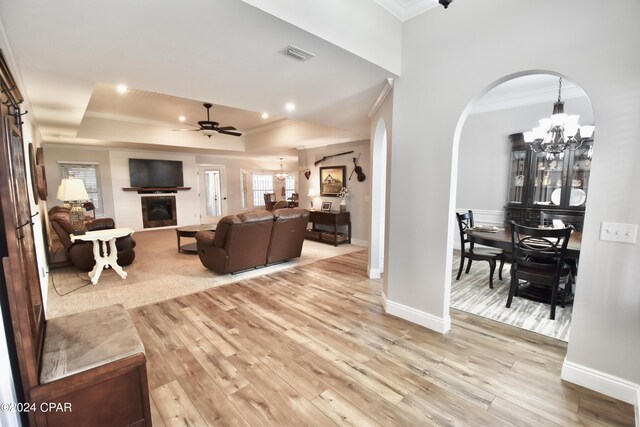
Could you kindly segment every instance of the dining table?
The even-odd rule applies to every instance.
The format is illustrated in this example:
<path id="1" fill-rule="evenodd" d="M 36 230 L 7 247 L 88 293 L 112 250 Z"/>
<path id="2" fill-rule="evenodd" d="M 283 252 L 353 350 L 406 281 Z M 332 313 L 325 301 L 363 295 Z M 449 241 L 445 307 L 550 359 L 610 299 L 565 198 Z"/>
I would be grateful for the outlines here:
<path id="1" fill-rule="evenodd" d="M 466 231 L 470 241 L 476 244 L 502 249 L 507 251 L 511 251 L 511 228 L 508 224 L 507 226 L 498 228 L 482 227 L 471 228 Z M 566 258 L 578 259 L 580 253 L 582 232 L 572 231 L 567 247 Z"/>
<path id="2" fill-rule="evenodd" d="M 470 241 L 476 244 L 505 250 L 507 258 L 507 262 L 509 262 L 512 245 L 511 241 L 512 235 L 510 224 L 504 227 L 478 227 L 467 229 L 467 235 Z M 533 283 L 528 283 L 520 287 L 519 292 L 520 296 L 529 299 L 541 302 L 549 303 L 551 290 L 548 286 L 544 286 Z M 574 230 L 571 234 L 567 247 L 566 258 L 576 266 L 580 253 L 582 233 Z M 571 295 L 566 298 L 565 303 L 570 305 L 573 301 L 573 296 Z"/>

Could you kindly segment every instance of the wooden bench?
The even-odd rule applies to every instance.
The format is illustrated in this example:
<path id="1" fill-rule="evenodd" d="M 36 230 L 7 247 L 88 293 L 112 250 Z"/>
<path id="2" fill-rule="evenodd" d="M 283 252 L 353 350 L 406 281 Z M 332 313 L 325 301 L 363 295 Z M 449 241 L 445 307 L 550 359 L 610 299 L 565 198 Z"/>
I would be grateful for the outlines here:
<path id="1" fill-rule="evenodd" d="M 150 424 L 150 418 L 144 348 L 131 319 L 122 304 L 47 320 L 41 363 L 40 385 L 32 390 L 31 397 L 37 408 L 36 417 L 37 425 L 103 425 L 122 426 Z M 48 405 L 57 410 L 47 411 L 40 410 L 40 405 Z"/>

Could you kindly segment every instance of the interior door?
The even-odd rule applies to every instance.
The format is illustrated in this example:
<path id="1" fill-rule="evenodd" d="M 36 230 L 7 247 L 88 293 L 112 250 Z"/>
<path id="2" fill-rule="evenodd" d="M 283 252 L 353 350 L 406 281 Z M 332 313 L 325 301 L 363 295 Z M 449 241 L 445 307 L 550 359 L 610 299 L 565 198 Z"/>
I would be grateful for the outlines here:
<path id="1" fill-rule="evenodd" d="M 227 214 L 227 200 L 226 196 L 227 192 L 224 166 L 204 165 L 199 165 L 199 172 L 200 197 L 201 211 L 201 224 L 217 223 L 219 219 Z"/>

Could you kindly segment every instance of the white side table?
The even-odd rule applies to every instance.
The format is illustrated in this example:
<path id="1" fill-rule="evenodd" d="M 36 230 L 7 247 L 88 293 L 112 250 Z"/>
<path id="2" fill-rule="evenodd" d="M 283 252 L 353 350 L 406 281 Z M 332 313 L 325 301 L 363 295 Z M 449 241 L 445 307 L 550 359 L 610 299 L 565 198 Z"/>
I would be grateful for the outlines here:
<path id="1" fill-rule="evenodd" d="M 127 278 L 127 273 L 117 263 L 117 258 L 116 239 L 125 236 L 135 233 L 133 229 L 127 228 L 116 228 L 114 229 L 109 229 L 93 231 L 89 231 L 82 235 L 77 235 L 71 234 L 70 238 L 72 242 L 79 240 L 93 242 L 93 253 L 96 263 L 93 269 L 88 274 L 93 284 L 97 284 L 101 274 L 104 268 L 110 267 L 123 279 Z M 109 249 L 107 251 L 107 244 Z"/>

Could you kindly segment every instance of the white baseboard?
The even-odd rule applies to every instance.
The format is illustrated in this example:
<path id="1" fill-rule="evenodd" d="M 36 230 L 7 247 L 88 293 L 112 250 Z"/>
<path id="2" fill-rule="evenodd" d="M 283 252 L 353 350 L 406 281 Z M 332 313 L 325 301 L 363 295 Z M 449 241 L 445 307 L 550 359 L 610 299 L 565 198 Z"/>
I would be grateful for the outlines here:
<path id="1" fill-rule="evenodd" d="M 609 374 L 604 373 L 582 365 L 565 360 L 562 368 L 561 377 L 562 379 L 598 392 L 636 406 L 636 421 L 638 421 L 638 406 L 640 406 L 640 385 Z"/>
<path id="2" fill-rule="evenodd" d="M 449 331 L 451 327 L 451 319 L 448 315 L 444 318 L 434 316 L 430 314 L 402 304 L 388 300 L 385 300 L 385 308 L 386 312 L 393 315 L 408 321 L 428 328 L 443 334 Z"/>
<path id="3" fill-rule="evenodd" d="M 367 241 L 369 240 L 351 238 L 351 244 L 355 245 L 360 246 L 368 247 L 369 242 Z"/>

